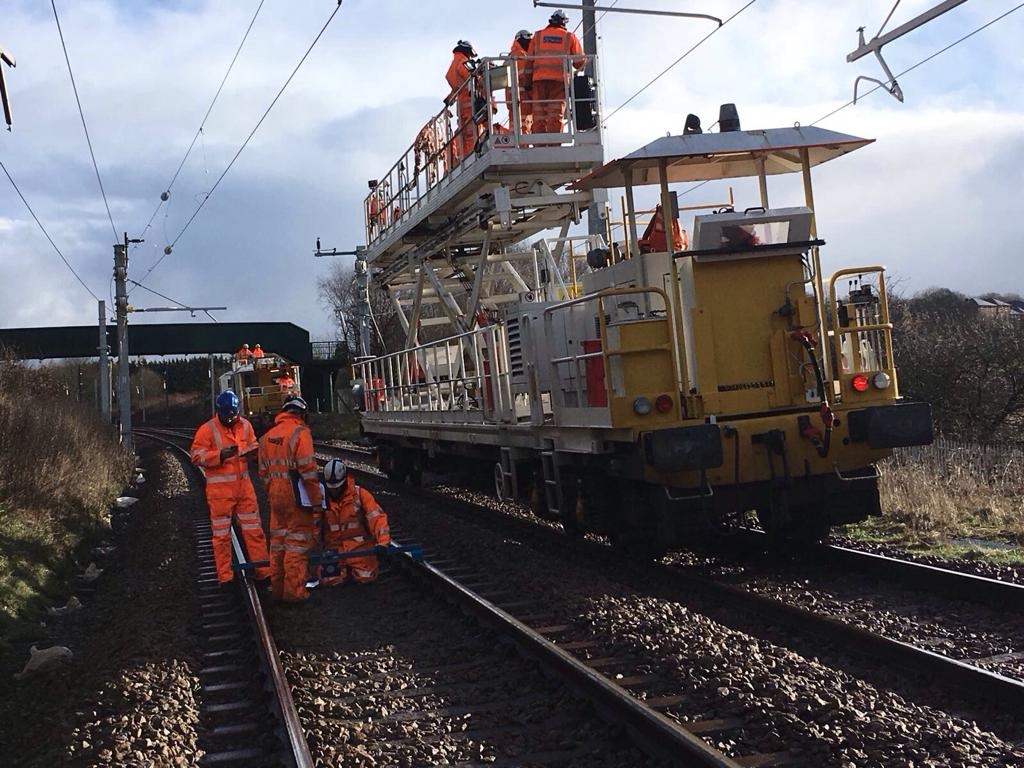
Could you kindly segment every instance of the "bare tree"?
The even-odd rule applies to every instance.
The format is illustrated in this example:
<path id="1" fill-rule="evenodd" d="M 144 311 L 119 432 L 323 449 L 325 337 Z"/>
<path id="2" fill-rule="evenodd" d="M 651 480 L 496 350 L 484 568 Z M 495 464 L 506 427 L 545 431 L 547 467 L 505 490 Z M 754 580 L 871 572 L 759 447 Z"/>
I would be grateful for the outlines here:
<path id="1" fill-rule="evenodd" d="M 1019 421 L 1024 417 L 1024 327 L 1011 316 L 984 316 L 974 311 L 966 296 L 944 289 L 932 289 L 909 299 L 893 301 L 894 341 L 902 391 L 909 396 L 931 402 L 937 431 L 950 437 L 985 443 L 1002 440 L 1016 441 Z"/>
<path id="2" fill-rule="evenodd" d="M 321 305 L 332 313 L 340 333 L 339 337 L 353 356 L 359 355 L 359 318 L 357 309 L 359 302 L 359 288 L 356 281 L 354 266 L 340 262 L 334 262 L 326 276 L 318 279 L 318 292 Z M 405 336 L 396 312 L 386 291 L 371 285 L 368 296 L 371 314 L 370 354 L 379 355 L 400 349 L 404 346 Z"/>

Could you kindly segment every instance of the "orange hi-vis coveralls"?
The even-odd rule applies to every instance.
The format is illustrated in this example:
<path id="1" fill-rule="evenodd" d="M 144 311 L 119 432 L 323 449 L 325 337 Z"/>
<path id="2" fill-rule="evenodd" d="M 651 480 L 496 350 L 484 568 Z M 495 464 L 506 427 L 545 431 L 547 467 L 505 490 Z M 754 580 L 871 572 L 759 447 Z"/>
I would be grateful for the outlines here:
<path id="1" fill-rule="evenodd" d="M 457 136 L 454 140 L 455 156 L 457 160 L 472 154 L 475 148 L 478 132 L 473 118 L 472 99 L 468 83 L 471 77 L 471 73 L 467 65 L 470 60 L 468 56 L 456 50 L 446 75 L 446 80 L 450 87 L 449 103 L 453 96 L 456 98 L 459 130 Z"/>
<path id="2" fill-rule="evenodd" d="M 528 63 L 526 57 L 530 54 L 519 42 L 519 38 L 515 38 L 510 47 L 510 54 L 515 61 L 519 86 L 519 108 L 522 133 L 531 133 L 533 121 L 532 112 L 532 103 L 529 91 L 524 90 L 524 85 L 529 85 L 525 80 Z M 513 119 L 510 89 L 506 89 L 506 96 L 509 112 L 509 126 L 512 127 Z"/>
<path id="3" fill-rule="evenodd" d="M 244 347 L 238 350 L 235 355 L 236 359 L 241 363 L 245 363 L 249 361 L 252 357 L 252 352 L 248 348 Z"/>
<path id="4" fill-rule="evenodd" d="M 237 517 L 248 558 L 252 561 L 264 561 L 268 559 L 267 544 L 259 516 L 257 499 L 248 473 L 248 459 L 241 455 L 257 449 L 255 434 L 249 421 L 241 417 L 227 427 L 215 416 L 200 426 L 195 433 L 190 452 L 192 463 L 202 468 L 206 478 L 205 490 L 212 526 L 212 546 L 219 583 L 232 581 L 230 527 L 233 516 Z M 233 445 L 238 447 L 238 453 L 221 462 L 220 451 Z M 259 580 L 271 575 L 268 567 L 255 568 L 254 576 Z"/>
<path id="5" fill-rule="evenodd" d="M 324 518 L 324 547 L 339 552 L 349 552 L 370 549 L 376 545 L 389 546 L 391 539 L 387 517 L 370 492 L 356 485 L 351 474 L 346 477 L 341 497 L 337 499 L 328 498 Z M 337 561 L 336 575 L 327 575 L 328 567 L 322 570 L 322 583 L 331 586 L 343 583 L 350 575 L 357 582 L 372 582 L 377 576 L 377 558 L 373 555 Z"/>
<path id="6" fill-rule="evenodd" d="M 535 58 L 527 60 L 527 77 L 532 83 L 533 109 L 533 133 L 561 133 L 566 106 L 568 75 L 564 67 L 564 56 L 573 56 L 572 65 L 577 70 L 582 70 L 586 62 L 581 44 L 575 35 L 562 27 L 550 25 L 536 32 L 531 42 L 530 53 Z"/>
<path id="7" fill-rule="evenodd" d="M 271 596 L 275 599 L 295 602 L 308 598 L 309 593 L 305 586 L 307 577 L 308 555 L 314 541 L 312 508 L 300 507 L 297 503 L 291 473 L 296 473 L 304 485 L 311 504 L 316 507 L 322 503 L 322 498 L 310 431 L 299 415 L 285 410 L 276 416 L 274 425 L 261 439 L 259 445 L 259 472 L 267 487 L 270 506 L 270 528 Z"/>

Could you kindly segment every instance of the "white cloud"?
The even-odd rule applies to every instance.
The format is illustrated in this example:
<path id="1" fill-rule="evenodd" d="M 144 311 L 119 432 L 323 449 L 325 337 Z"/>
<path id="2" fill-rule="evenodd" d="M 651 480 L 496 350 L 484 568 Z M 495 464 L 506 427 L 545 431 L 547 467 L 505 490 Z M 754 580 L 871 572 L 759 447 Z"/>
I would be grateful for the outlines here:
<path id="1" fill-rule="evenodd" d="M 361 204 L 367 178 L 378 177 L 410 142 L 423 121 L 442 106 L 443 78 L 455 38 L 469 37 L 481 53 L 504 50 L 516 28 L 542 26 L 547 13 L 526 3 L 481 6 L 471 1 L 346 0 L 335 21 L 252 142 L 181 241 L 147 283 L 162 293 L 195 304 L 228 304 L 223 320 L 289 319 L 319 335 L 328 333 L 332 320 L 316 305 L 315 280 L 328 266 L 310 255 L 314 236 L 346 250 L 362 240 Z M 915 289 L 938 283 L 970 291 L 1022 287 L 1012 203 L 1020 186 L 1021 77 L 1024 66 L 1015 43 L 1024 31 L 1024 13 L 1010 17 L 901 80 L 908 102 L 902 106 L 881 92 L 823 123 L 830 129 L 878 138 L 878 143 L 820 169 L 816 193 L 828 263 L 884 260 Z M 249 0 L 224 0 L 140 6 L 132 1 L 57 3 L 117 229 L 139 234 L 190 141 L 255 7 Z M 848 3 L 760 0 L 609 121 L 608 156 L 622 155 L 680 126 L 689 111 L 711 124 L 722 101 L 737 102 L 745 128 L 812 122 L 849 99 L 856 74 L 880 75 L 872 57 L 847 65 L 844 55 L 856 46 L 856 26 L 875 31 L 892 6 L 891 0 Z M 97 189 L 52 17 L 40 4 L 23 0 L 5 8 L 2 44 L 14 52 L 20 65 L 8 75 L 16 130 L 0 137 L 0 155 L 62 249 L 101 298 L 107 294 L 112 259 L 110 226 Z M 166 239 L 175 236 L 243 140 L 336 3 L 267 3 L 198 143 L 131 266 L 136 279 L 158 257 Z M 6 181 L 0 188 L 0 322 L 7 326 L 94 322 L 95 306 L 45 242 Z M 605 109 L 609 112 L 709 31 L 707 23 L 609 14 L 601 22 Z M 884 50 L 897 72 L 1013 5 L 1002 1 L 964 5 Z M 889 28 L 932 5 L 932 0 L 903 1 Z M 708 0 L 699 10 L 729 16 L 743 0 Z M 693 196 L 711 200 L 720 193 L 710 184 Z M 675 9 L 669 0 L 650 0 L 649 7 Z"/>

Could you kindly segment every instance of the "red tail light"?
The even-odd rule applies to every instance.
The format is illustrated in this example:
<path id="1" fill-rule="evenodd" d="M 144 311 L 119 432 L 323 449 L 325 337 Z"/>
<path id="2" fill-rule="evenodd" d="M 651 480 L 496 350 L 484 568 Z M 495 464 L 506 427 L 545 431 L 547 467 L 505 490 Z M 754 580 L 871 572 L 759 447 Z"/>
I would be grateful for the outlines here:
<path id="1" fill-rule="evenodd" d="M 851 385 L 854 390 L 858 392 L 864 392 L 868 390 L 869 386 L 869 381 L 868 377 L 862 374 L 855 374 L 851 380 Z"/>
<path id="2" fill-rule="evenodd" d="M 672 410 L 674 404 L 672 397 L 666 394 L 662 394 L 657 397 L 655 403 L 655 408 L 657 412 L 662 414 L 667 413 Z"/>

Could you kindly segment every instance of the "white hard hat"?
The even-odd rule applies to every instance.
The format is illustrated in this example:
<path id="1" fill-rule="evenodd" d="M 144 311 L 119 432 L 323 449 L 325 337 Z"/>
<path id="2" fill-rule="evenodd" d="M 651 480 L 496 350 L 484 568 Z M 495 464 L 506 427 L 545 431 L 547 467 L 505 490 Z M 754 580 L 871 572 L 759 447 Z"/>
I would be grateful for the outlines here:
<path id="1" fill-rule="evenodd" d="M 347 474 L 347 467 L 342 460 L 335 458 L 330 460 L 325 464 L 323 472 L 324 474 L 324 483 L 327 488 L 335 489 L 341 486 L 345 481 Z"/>

